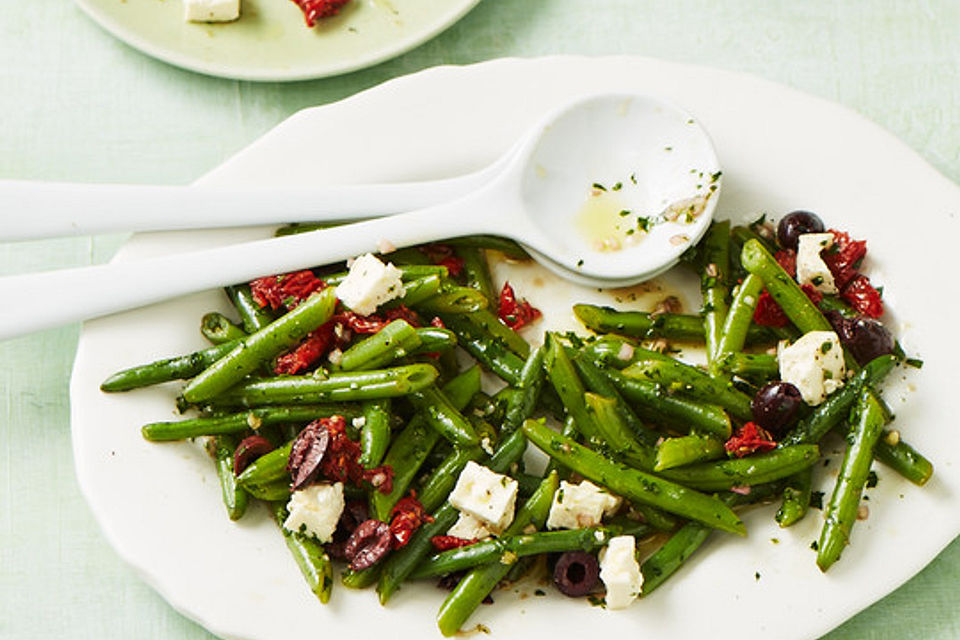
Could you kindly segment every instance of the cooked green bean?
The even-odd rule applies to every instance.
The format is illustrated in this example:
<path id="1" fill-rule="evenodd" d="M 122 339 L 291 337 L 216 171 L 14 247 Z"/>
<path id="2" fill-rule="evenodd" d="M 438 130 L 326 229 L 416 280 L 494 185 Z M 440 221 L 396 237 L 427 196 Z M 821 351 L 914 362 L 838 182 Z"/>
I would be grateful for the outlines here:
<path id="1" fill-rule="evenodd" d="M 338 367 L 344 371 L 353 371 L 379 368 L 396 360 L 403 357 L 420 346 L 422 341 L 415 328 L 403 319 L 398 319 L 391 322 L 375 333 L 355 343 L 342 354 Z"/>
<path id="2" fill-rule="evenodd" d="M 655 446 L 661 435 L 643 423 L 626 401 L 616 387 L 605 374 L 602 367 L 595 362 L 586 351 L 581 350 L 572 360 L 585 386 L 593 392 L 602 396 L 613 399 L 616 403 L 615 408 L 620 420 L 626 425 L 639 443 L 648 448 Z"/>
<path id="3" fill-rule="evenodd" d="M 455 255 L 463 261 L 463 277 L 468 287 L 474 288 L 482 293 L 489 303 L 493 303 L 497 298 L 492 282 L 486 257 L 482 248 L 461 246 L 454 249 Z"/>
<path id="4" fill-rule="evenodd" d="M 238 340 L 248 335 L 243 329 L 232 322 L 222 314 L 218 312 L 211 312 L 204 315 L 201 321 L 201 332 L 204 337 L 213 344 L 217 345 Z"/>
<path id="5" fill-rule="evenodd" d="M 717 357 L 741 352 L 746 344 L 754 313 L 760 295 L 763 288 L 763 281 L 758 275 L 748 274 L 741 284 L 737 287 L 722 329 L 717 347 Z"/>
<path id="6" fill-rule="evenodd" d="M 663 477 L 693 488 L 705 491 L 725 490 L 738 486 L 763 484 L 782 479 L 811 466 L 819 459 L 819 448 L 815 445 L 795 445 L 752 455 L 715 462 L 702 463 L 658 472 Z"/>
<path id="7" fill-rule="evenodd" d="M 206 436 L 241 433 L 249 429 L 257 430 L 265 426 L 283 425 L 289 423 L 305 423 L 319 418 L 340 415 L 348 418 L 359 416 L 358 410 L 351 405 L 337 404 L 282 406 L 263 407 L 221 416 L 197 418 L 179 421 L 153 423 L 142 426 L 141 432 L 145 439 L 155 442 L 173 441 Z"/>
<path id="8" fill-rule="evenodd" d="M 874 448 L 874 454 L 877 460 L 885 464 L 916 485 L 923 486 L 933 474 L 933 467 L 932 463 L 899 437 L 899 432 L 895 437 L 891 431 L 884 431 L 883 435 Z"/>
<path id="9" fill-rule="evenodd" d="M 161 360 L 123 370 L 112 375 L 100 385 L 100 389 L 105 392 L 121 392 L 176 380 L 191 378 L 206 369 L 235 348 L 240 342 L 236 341 L 217 345 L 186 355 Z"/>
<path id="10" fill-rule="evenodd" d="M 536 408 L 543 387 L 545 375 L 543 364 L 546 346 L 542 345 L 530 353 L 521 370 L 516 392 L 509 396 L 503 420 L 502 430 L 509 433 L 519 428 L 525 420 L 531 416 Z"/>
<path id="11" fill-rule="evenodd" d="M 269 325 L 241 340 L 237 346 L 193 379 L 184 390 L 182 396 L 186 402 L 197 403 L 209 400 L 238 383 L 241 379 L 255 371 L 268 360 L 295 345 L 332 316 L 336 303 L 336 298 L 331 287 L 312 295 L 291 311 Z"/>
<path id="12" fill-rule="evenodd" d="M 653 470 L 658 472 L 705 461 L 715 460 L 725 455 L 724 443 L 713 435 L 693 433 L 685 436 L 668 438 L 661 441 L 656 447 L 656 458 Z"/>
<path id="13" fill-rule="evenodd" d="M 524 362 L 522 358 L 510 350 L 504 342 L 496 339 L 478 325 L 470 321 L 470 316 L 465 314 L 439 314 L 445 326 L 453 331 L 457 336 L 461 347 L 491 371 L 509 384 L 514 385 L 519 384 Z"/>
<path id="14" fill-rule="evenodd" d="M 439 389 L 434 386 L 429 386 L 410 394 L 409 399 L 424 418 L 429 426 L 437 430 L 439 434 L 447 439 L 456 446 L 467 447 L 479 447 L 480 439 L 476 431 L 471 424 Z"/>
<path id="15" fill-rule="evenodd" d="M 470 314 L 484 309 L 488 306 L 488 301 L 481 292 L 473 288 L 451 285 L 444 283 L 439 293 L 423 300 L 417 304 L 418 310 L 436 314 Z"/>
<path id="16" fill-rule="evenodd" d="M 625 462 L 630 465 L 645 471 L 652 470 L 654 465 L 654 453 L 648 448 L 640 444 L 633 436 L 629 428 L 618 412 L 618 403 L 616 399 L 599 395 L 588 391 L 584 396 L 585 401 L 589 411 L 593 413 L 596 426 L 605 450 L 608 454 Z"/>
<path id="17" fill-rule="evenodd" d="M 238 483 L 245 488 L 266 486 L 281 480 L 285 481 L 289 484 L 290 477 L 287 466 L 292 448 L 293 440 L 259 457 L 250 464 L 237 478 Z"/>
<path id="18" fill-rule="evenodd" d="M 781 528 L 793 525 L 804 517 L 809 508 L 812 485 L 812 467 L 800 471 L 788 477 L 785 482 L 782 495 L 781 505 L 776 514 L 775 519 Z"/>
<path id="19" fill-rule="evenodd" d="M 675 392 L 693 399 L 720 406 L 736 417 L 745 420 L 752 420 L 751 397 L 738 390 L 730 381 L 720 378 L 715 378 L 693 366 L 674 360 L 655 359 L 657 360 L 642 360 L 635 362 L 622 371 L 623 375 L 631 378 L 648 381 L 660 385 L 669 392 Z"/>
<path id="20" fill-rule="evenodd" d="M 544 365 L 547 377 L 561 400 L 567 412 L 573 419 L 580 434 L 589 442 L 598 443 L 602 440 L 599 429 L 596 424 L 594 414 L 588 410 L 584 397 L 585 389 L 563 345 L 554 334 L 550 333 L 546 337 L 546 350 L 544 356 Z"/>
<path id="21" fill-rule="evenodd" d="M 499 236 L 483 235 L 474 235 L 448 239 L 445 243 L 455 247 L 470 247 L 500 251 L 506 257 L 513 260 L 526 260 L 530 259 L 529 254 L 519 245 L 514 241 Z"/>
<path id="22" fill-rule="evenodd" d="M 609 307 L 585 304 L 576 304 L 573 308 L 578 319 L 588 328 L 598 333 L 610 333 L 642 339 L 662 338 L 673 341 L 700 344 L 704 343 L 705 331 L 703 318 L 697 315 L 666 313 L 652 313 L 636 311 L 619 311 Z M 777 340 L 766 327 L 751 325 L 748 330 L 746 338 L 747 344 L 769 344 Z"/>
<path id="23" fill-rule="evenodd" d="M 275 320 L 273 312 L 268 309 L 260 307 L 253 298 L 250 287 L 245 284 L 225 287 L 225 292 L 239 315 L 244 332 L 248 334 L 253 334 L 267 326 Z"/>
<path id="24" fill-rule="evenodd" d="M 229 435 L 217 436 L 213 441 L 213 445 L 217 468 L 218 477 L 220 482 L 222 499 L 230 519 L 235 521 L 240 519 L 244 514 L 247 508 L 249 495 L 239 484 L 234 473 L 234 454 L 237 444 L 236 439 Z"/>
<path id="25" fill-rule="evenodd" d="M 282 525 L 287 516 L 285 503 L 277 502 L 273 504 L 274 517 L 283 532 L 286 543 L 311 591 L 317 596 L 322 603 L 327 603 L 330 597 L 333 583 L 333 572 L 331 560 L 321 544 L 311 538 L 296 532 L 287 531 Z"/>
<path id="26" fill-rule="evenodd" d="M 730 260 L 729 252 L 730 244 L 730 220 L 715 221 L 710 226 L 699 246 L 701 262 L 700 287 L 703 298 L 702 310 L 707 358 L 712 368 L 720 352 L 719 346 L 727 313 L 727 296 L 729 292 L 728 280 Z"/>
<path id="27" fill-rule="evenodd" d="M 378 466 L 383 458 L 390 443 L 391 429 L 391 400 L 387 399 L 363 401 L 362 405 L 361 448 L 360 464 L 367 469 Z"/>
<path id="28" fill-rule="evenodd" d="M 719 365 L 722 370 L 729 374 L 737 376 L 754 383 L 761 384 L 779 376 L 779 366 L 776 356 L 771 354 L 725 353 L 721 358 Z"/>

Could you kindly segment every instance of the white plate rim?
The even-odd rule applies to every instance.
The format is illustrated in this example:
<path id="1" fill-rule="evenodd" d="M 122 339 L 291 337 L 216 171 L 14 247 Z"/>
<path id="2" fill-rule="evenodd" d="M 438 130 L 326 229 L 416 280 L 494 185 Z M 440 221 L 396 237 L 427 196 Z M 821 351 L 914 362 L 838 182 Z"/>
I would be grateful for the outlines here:
<path id="1" fill-rule="evenodd" d="M 505 70 L 533 76 L 540 71 L 577 67 L 601 68 L 605 64 L 614 67 L 636 66 L 640 71 L 677 74 L 686 78 L 711 76 L 756 87 L 802 103 L 807 107 L 824 109 L 843 122 L 877 139 L 877 144 L 896 153 L 903 166 L 916 172 L 916 176 L 933 194 L 928 196 L 931 202 L 948 201 L 954 207 L 960 200 L 960 190 L 923 161 L 915 152 L 889 134 L 850 110 L 769 82 L 746 75 L 641 58 L 620 57 L 591 59 L 564 56 L 529 60 L 507 59 L 463 67 L 441 67 L 392 81 L 337 104 L 308 110 L 295 116 L 278 128 L 288 134 L 319 114 L 329 117 L 337 111 L 369 106 L 381 99 L 391 99 L 411 89 L 446 82 L 449 77 L 480 76 Z M 897 587 L 927 564 L 960 530 L 960 516 L 948 512 L 936 541 L 921 557 L 914 558 L 907 568 L 899 568 L 894 579 L 885 579 L 879 587 L 872 585 L 870 598 L 844 604 L 833 617 L 819 624 L 808 625 L 798 637 L 812 637 L 828 630 Z M 76 426 L 73 433 L 78 477 L 82 490 L 112 545 L 144 578 L 180 611 L 215 632 L 230 637 L 246 637 L 215 627 L 199 613 L 172 593 L 134 557 L 124 551 L 125 545 L 113 536 L 105 514 L 97 508 L 95 495 L 90 492 L 88 469 L 82 462 L 80 439 Z M 233 159 L 207 176 L 205 180 L 213 182 L 244 174 L 245 155 L 275 153 L 285 147 L 280 133 L 276 139 L 269 134 Z M 79 384 L 76 370 L 71 386 L 71 398 L 80 393 L 76 388 Z M 77 362 L 79 367 L 85 341 L 85 334 L 81 339 Z M 79 422 L 76 402 L 73 416 L 75 425 Z M 951 372 L 948 382 L 956 382 L 957 375 Z"/>

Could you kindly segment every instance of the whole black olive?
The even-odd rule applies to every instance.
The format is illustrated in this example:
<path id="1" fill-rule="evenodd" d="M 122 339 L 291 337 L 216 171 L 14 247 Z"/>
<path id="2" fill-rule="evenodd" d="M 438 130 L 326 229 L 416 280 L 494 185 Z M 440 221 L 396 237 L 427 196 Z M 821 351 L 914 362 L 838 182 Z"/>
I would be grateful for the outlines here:
<path id="1" fill-rule="evenodd" d="M 891 333 L 883 324 L 873 319 L 863 316 L 848 318 L 842 324 L 841 331 L 837 332 L 843 345 L 859 364 L 863 365 L 880 356 L 894 353 L 895 343 Z"/>
<path id="2" fill-rule="evenodd" d="M 779 221 L 777 229 L 777 239 L 782 248 L 796 250 L 798 246 L 798 236 L 808 233 L 818 233 L 823 232 L 825 228 L 821 219 L 814 213 L 798 210 L 788 214 Z"/>
<path id="3" fill-rule="evenodd" d="M 567 596 L 574 597 L 581 597 L 591 592 L 597 584 L 599 579 L 599 564 L 595 556 L 583 551 L 569 551 L 562 554 L 555 565 L 554 576 L 554 581 L 558 589 Z"/>
<path id="4" fill-rule="evenodd" d="M 782 381 L 774 381 L 763 386 L 754 397 L 751 403 L 751 408 L 754 422 L 776 436 L 781 435 L 796 417 L 799 410 L 803 403 L 802 395 L 795 385 Z"/>

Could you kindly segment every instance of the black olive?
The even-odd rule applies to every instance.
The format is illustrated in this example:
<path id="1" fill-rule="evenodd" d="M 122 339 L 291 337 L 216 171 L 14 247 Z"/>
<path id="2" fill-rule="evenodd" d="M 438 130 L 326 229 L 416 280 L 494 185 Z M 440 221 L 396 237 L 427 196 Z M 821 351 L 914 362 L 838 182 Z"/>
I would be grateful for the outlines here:
<path id="1" fill-rule="evenodd" d="M 838 318 L 835 314 L 828 317 L 839 337 L 841 342 L 859 364 L 863 365 L 880 356 L 894 353 L 895 343 L 890 331 L 880 322 L 865 316 L 859 316 L 852 318 Z"/>
<path id="2" fill-rule="evenodd" d="M 369 568 L 384 558 L 391 549 L 392 537 L 389 524 L 375 519 L 368 519 L 358 526 L 347 541 L 344 550 L 344 555 L 350 562 L 350 570 L 359 571 Z"/>
<path id="3" fill-rule="evenodd" d="M 752 415 L 756 424 L 775 435 L 781 435 L 797 416 L 798 412 L 803 404 L 802 396 L 798 388 L 789 382 L 779 381 L 774 381 L 763 386 L 754 397 L 751 403 Z"/>
<path id="4" fill-rule="evenodd" d="M 595 588 L 599 579 L 599 565 L 595 556 L 583 551 L 570 551 L 562 554 L 556 564 L 554 572 L 554 581 L 558 589 L 567 596 L 574 597 L 580 597 L 588 594 Z"/>
<path id="5" fill-rule="evenodd" d="M 816 214 L 805 211 L 795 211 L 786 215 L 779 221 L 777 229 L 777 239 L 782 248 L 796 250 L 798 246 L 798 236 L 808 233 L 818 233 L 823 232 L 825 228 L 821 219 Z"/>

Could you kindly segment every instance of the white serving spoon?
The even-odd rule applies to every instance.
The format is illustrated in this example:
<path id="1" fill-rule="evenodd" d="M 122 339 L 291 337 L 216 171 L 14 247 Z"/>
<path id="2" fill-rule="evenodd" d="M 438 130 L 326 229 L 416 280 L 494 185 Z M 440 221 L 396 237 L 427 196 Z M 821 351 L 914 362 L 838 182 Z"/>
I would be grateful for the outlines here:
<path id="1" fill-rule="evenodd" d="M 682 252 L 698 240 L 709 226 L 719 193 L 719 165 L 708 135 L 689 115 L 652 97 L 633 94 L 602 94 L 579 99 L 551 113 L 531 129 L 504 160 L 502 168 L 476 190 L 457 199 L 407 213 L 314 232 L 130 262 L 0 278 L 0 299 L 21 300 L 26 292 L 38 292 L 27 305 L 5 305 L 0 312 L 0 338 L 142 306 L 184 294 L 340 260 L 377 250 L 386 243 L 398 247 L 474 234 L 497 234 L 521 242 L 543 265 L 563 277 L 593 286 L 621 286 L 647 280 L 673 265 Z"/>

